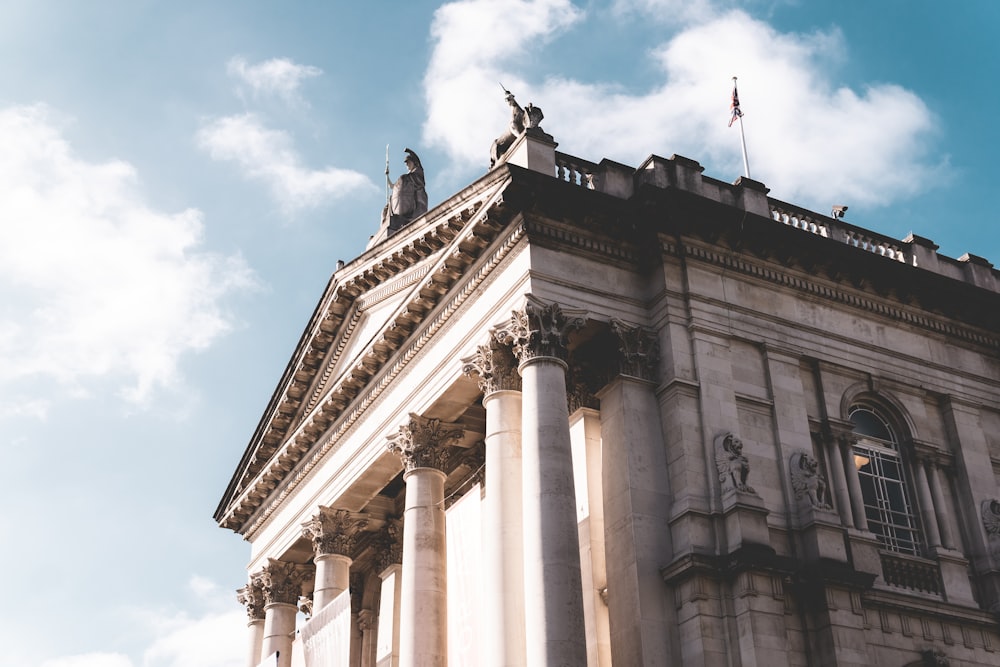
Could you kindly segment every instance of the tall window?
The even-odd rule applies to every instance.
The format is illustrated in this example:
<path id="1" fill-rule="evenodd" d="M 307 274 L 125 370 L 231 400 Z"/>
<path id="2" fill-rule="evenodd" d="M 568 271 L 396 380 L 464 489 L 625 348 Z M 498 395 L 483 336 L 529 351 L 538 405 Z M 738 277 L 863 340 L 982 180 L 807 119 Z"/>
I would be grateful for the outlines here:
<path id="1" fill-rule="evenodd" d="M 850 419 L 854 426 L 854 432 L 858 437 L 854 450 L 854 462 L 857 467 L 869 529 L 876 534 L 884 548 L 897 552 L 919 555 L 921 542 L 919 525 L 911 500 L 896 432 L 891 424 L 878 409 L 872 406 L 858 404 L 850 408 Z"/>

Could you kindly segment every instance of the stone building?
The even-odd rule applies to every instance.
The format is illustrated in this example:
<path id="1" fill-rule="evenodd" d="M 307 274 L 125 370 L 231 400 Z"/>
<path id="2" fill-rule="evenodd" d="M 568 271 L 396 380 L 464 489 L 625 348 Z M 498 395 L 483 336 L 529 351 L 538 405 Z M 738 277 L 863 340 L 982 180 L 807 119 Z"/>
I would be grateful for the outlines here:
<path id="1" fill-rule="evenodd" d="M 247 665 L 641 665 L 728 666 L 1000 665 L 1000 273 L 979 256 L 943 257 L 930 240 L 913 235 L 901 242 L 769 197 L 763 184 L 742 177 L 732 185 L 705 176 L 695 160 L 652 156 L 637 168 L 565 156 L 539 128 L 528 128 L 489 173 L 336 269 L 215 512 L 217 522 L 251 542 L 247 584 L 238 594 L 249 616 Z"/>

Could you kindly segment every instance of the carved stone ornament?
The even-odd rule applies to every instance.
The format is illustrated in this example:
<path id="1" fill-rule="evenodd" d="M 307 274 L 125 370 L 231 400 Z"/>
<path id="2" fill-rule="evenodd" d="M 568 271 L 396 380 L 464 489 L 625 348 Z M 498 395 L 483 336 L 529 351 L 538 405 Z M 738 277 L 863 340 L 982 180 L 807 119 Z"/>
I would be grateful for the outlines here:
<path id="1" fill-rule="evenodd" d="M 397 433 L 388 437 L 388 449 L 402 458 L 406 471 L 426 467 L 444 471 L 449 455 L 446 448 L 459 442 L 464 434 L 463 429 L 454 424 L 442 423 L 440 419 L 427 418 L 411 412 L 408 422 L 400 427 Z"/>
<path id="2" fill-rule="evenodd" d="M 308 521 L 302 524 L 302 535 L 311 540 L 317 556 L 335 554 L 352 557 L 360 533 L 368 526 L 368 519 L 365 515 L 359 514 L 342 509 L 320 506 L 318 514 Z"/>
<path id="3" fill-rule="evenodd" d="M 467 375 L 476 376 L 481 390 L 487 395 L 497 391 L 508 390 L 521 391 L 521 378 L 517 371 L 517 363 L 509 346 L 500 344 L 495 338 L 491 338 L 490 344 L 478 346 L 475 353 L 461 360 L 463 365 L 462 372 Z"/>
<path id="4" fill-rule="evenodd" d="M 264 606 L 265 605 L 263 591 L 259 579 L 252 577 L 249 583 L 245 586 L 237 590 L 237 598 L 239 602 L 245 606 L 248 618 L 248 622 L 262 621 L 265 615 Z"/>
<path id="5" fill-rule="evenodd" d="M 268 559 L 268 564 L 259 572 L 259 579 L 263 592 L 265 605 L 280 603 L 296 605 L 302 592 L 303 583 L 310 577 L 314 576 L 314 567 L 310 565 L 287 562 L 274 559 Z"/>
<path id="6" fill-rule="evenodd" d="M 585 326 L 586 311 L 575 309 L 564 309 L 556 303 L 546 304 L 527 294 L 524 310 L 513 311 L 510 320 L 493 331 L 497 341 L 513 346 L 514 354 L 522 364 L 531 359 L 539 357 L 554 357 L 565 361 L 567 353 L 568 334 Z"/>
<path id="7" fill-rule="evenodd" d="M 581 360 L 572 360 L 568 368 L 566 380 L 567 394 L 567 405 L 569 414 L 573 414 L 577 410 L 583 408 L 600 409 L 600 400 L 594 395 L 595 387 L 598 388 L 607 382 L 599 382 L 593 365 Z"/>
<path id="8" fill-rule="evenodd" d="M 618 320 L 612 319 L 611 328 L 618 340 L 620 355 L 620 365 L 619 372 L 624 375 L 655 381 L 657 373 L 657 366 L 659 359 L 659 342 L 654 332 L 644 328 L 627 324 Z"/>
<path id="9" fill-rule="evenodd" d="M 1000 542 L 1000 500 L 996 499 L 984 499 L 981 504 L 981 517 L 984 529 L 988 537 L 991 541 L 995 540 Z"/>
<path id="10" fill-rule="evenodd" d="M 819 509 L 832 509 L 827 499 L 827 482 L 819 472 L 819 463 L 809 452 L 802 450 L 792 454 L 790 458 L 790 473 L 792 486 L 796 499 L 808 502 L 810 506 Z"/>
<path id="11" fill-rule="evenodd" d="M 725 432 L 715 438 L 715 449 L 717 470 L 723 493 L 734 491 L 756 495 L 756 491 L 746 482 L 750 471 L 749 461 L 743 453 L 743 444 L 741 438 L 730 432 Z"/>
<path id="12" fill-rule="evenodd" d="M 392 565 L 398 565 L 402 563 L 402 542 L 403 524 L 397 519 L 389 519 L 381 531 L 374 537 L 373 544 L 376 551 L 375 560 L 376 572 L 382 572 Z"/>
<path id="13" fill-rule="evenodd" d="M 300 596 L 298 603 L 298 610 L 308 619 L 312 617 L 313 611 L 313 598 L 310 596 Z"/>

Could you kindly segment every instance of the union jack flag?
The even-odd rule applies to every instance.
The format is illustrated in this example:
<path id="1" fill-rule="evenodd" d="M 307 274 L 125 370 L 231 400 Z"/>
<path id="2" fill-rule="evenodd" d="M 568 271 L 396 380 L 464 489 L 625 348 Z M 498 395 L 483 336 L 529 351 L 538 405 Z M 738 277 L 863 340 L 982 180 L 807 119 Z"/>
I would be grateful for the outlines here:
<path id="1" fill-rule="evenodd" d="M 744 115 L 741 110 L 736 86 L 734 85 L 730 109 L 731 109 L 731 117 L 728 125 L 730 128 L 735 121 Z"/>

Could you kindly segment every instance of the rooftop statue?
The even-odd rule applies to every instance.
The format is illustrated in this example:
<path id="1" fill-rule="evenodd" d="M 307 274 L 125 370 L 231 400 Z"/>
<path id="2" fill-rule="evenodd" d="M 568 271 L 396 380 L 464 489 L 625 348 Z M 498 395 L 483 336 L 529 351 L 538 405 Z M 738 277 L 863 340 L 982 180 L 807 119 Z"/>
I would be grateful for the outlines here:
<path id="1" fill-rule="evenodd" d="M 388 234 L 391 235 L 428 210 L 428 199 L 425 187 L 425 180 L 424 171 L 419 158 L 410 148 L 404 150 L 406 155 L 404 159 L 408 172 L 401 175 L 395 182 L 391 181 L 388 158 L 385 171 L 387 188 L 391 188 L 383 214 L 382 226 L 388 228 Z"/>

